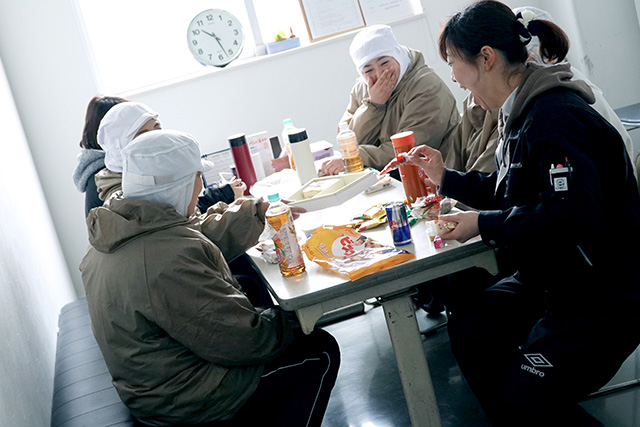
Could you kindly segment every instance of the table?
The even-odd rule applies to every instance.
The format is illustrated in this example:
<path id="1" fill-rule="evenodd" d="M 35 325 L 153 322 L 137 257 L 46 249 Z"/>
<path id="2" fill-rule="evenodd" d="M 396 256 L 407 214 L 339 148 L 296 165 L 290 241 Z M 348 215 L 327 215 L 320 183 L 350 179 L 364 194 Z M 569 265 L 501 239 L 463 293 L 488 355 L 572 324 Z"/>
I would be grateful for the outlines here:
<path id="1" fill-rule="evenodd" d="M 441 426 L 439 413 L 411 296 L 417 284 L 475 266 L 483 268 L 495 275 L 498 271 L 494 252 L 477 237 L 463 244 L 448 242 L 444 248 L 436 250 L 426 235 L 426 220 L 421 220 L 411 228 L 413 243 L 401 248 L 416 254 L 416 259 L 354 281 L 349 281 L 305 258 L 306 272 L 296 277 L 282 277 L 277 265 L 267 263 L 255 248 L 247 251 L 263 276 L 276 301 L 284 310 L 295 311 L 305 334 L 311 333 L 318 319 L 325 313 L 375 297 L 381 301 L 394 351 L 411 420 L 413 426 Z M 296 230 L 307 233 L 323 224 L 340 225 L 375 204 L 404 199 L 404 193 L 400 182 L 393 180 L 393 186 L 389 189 L 369 195 L 362 193 L 341 205 L 301 215 L 296 221 Z M 393 240 L 387 224 L 362 233 L 382 243 L 393 244 Z"/>

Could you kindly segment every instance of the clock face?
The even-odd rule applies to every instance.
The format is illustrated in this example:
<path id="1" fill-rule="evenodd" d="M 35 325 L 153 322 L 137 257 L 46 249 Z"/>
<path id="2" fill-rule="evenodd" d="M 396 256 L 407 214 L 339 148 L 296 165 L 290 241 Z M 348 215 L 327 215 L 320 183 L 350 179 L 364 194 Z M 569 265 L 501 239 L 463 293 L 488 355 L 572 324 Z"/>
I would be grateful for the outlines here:
<path id="1" fill-rule="evenodd" d="M 203 64 L 224 67 L 239 56 L 242 51 L 244 40 L 244 35 L 242 27 L 238 19 L 226 10 L 218 9 L 210 9 L 201 12 L 195 16 L 188 27 L 187 38 L 190 49 L 196 60 Z"/>

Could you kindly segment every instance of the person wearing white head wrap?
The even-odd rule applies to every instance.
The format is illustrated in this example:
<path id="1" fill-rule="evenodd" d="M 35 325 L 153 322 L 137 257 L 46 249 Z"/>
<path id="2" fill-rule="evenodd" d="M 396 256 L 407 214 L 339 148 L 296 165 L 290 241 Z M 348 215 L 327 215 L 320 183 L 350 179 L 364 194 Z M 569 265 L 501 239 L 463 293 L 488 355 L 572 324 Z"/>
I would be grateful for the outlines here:
<path id="1" fill-rule="evenodd" d="M 122 183 L 123 197 L 133 199 L 140 199 L 172 205 L 180 215 L 191 216 L 194 212 L 194 206 L 190 206 L 193 199 L 195 182 L 198 181 L 196 174 L 212 167 L 211 163 L 200 158 L 200 152 L 198 144 L 194 138 L 189 135 L 175 131 L 163 130 L 165 131 L 152 131 L 144 134 L 122 149 L 123 165 L 123 178 Z M 199 182 L 195 198 L 202 188 L 202 178 Z"/>
<path id="2" fill-rule="evenodd" d="M 638 177 L 635 159 L 631 158 L 633 151 L 633 142 L 631 137 L 614 110 L 606 100 L 601 89 L 587 78 L 585 74 L 578 70 L 575 66 L 571 65 L 571 70 L 574 75 L 573 80 L 581 80 L 587 83 L 594 93 L 595 97 L 595 103 L 590 106 L 603 116 L 619 132 L 623 140 L 625 147 L 635 169 L 634 174 Z M 529 6 L 525 6 L 512 9 L 515 14 L 526 14 L 534 19 L 555 22 L 551 14 L 548 12 L 538 8 Z M 538 37 L 532 35 L 530 41 L 526 46 L 531 59 L 537 63 L 541 64 L 545 63 L 540 55 L 539 48 L 540 45 Z"/>
<path id="3" fill-rule="evenodd" d="M 336 379 L 340 360 L 338 344 L 329 333 L 318 329 L 309 335 L 302 334 L 291 316 L 274 307 L 256 310 L 232 274 L 218 242 L 225 239 L 245 250 L 255 244 L 264 226 L 264 211 L 254 199 L 238 201 L 224 212 L 210 211 L 198 220 L 186 218 L 195 205 L 199 175 L 208 165 L 202 163 L 197 142 L 189 135 L 174 131 L 156 130 L 141 136 L 123 149 L 123 195 L 112 197 L 101 207 L 91 210 L 87 219 L 90 247 L 80 265 L 94 334 L 120 397 L 134 416 L 146 425 L 192 425 L 234 419 L 234 425 L 259 425 L 268 416 L 268 424 L 320 426 Z M 211 229 L 212 223 L 227 224 L 228 228 Z M 261 408 L 270 407 L 267 416 Z M 228 221 L 235 213 L 236 221 Z"/>
<path id="4" fill-rule="evenodd" d="M 97 140 L 99 145 L 105 152 L 105 168 L 96 174 L 95 180 L 99 198 L 104 201 L 111 197 L 121 190 L 122 155 L 121 151 L 137 136 L 151 130 L 158 129 L 162 127 L 157 114 L 144 104 L 128 101 L 115 105 L 103 117 L 98 128 Z"/>
<path id="5" fill-rule="evenodd" d="M 441 78 L 427 65 L 421 52 L 399 44 L 389 26 L 383 25 L 373 25 L 358 31 L 350 46 L 349 53 L 360 76 L 351 92 L 350 101 L 342 118 L 356 134 L 361 158 L 365 167 L 383 168 L 395 155 L 390 137 L 400 131 L 413 131 L 418 145 L 425 144 L 445 150 L 443 142 L 455 127 L 460 119 L 454 96 Z M 338 156 L 324 162 L 320 171 L 332 176 L 344 170 L 343 160 Z"/>

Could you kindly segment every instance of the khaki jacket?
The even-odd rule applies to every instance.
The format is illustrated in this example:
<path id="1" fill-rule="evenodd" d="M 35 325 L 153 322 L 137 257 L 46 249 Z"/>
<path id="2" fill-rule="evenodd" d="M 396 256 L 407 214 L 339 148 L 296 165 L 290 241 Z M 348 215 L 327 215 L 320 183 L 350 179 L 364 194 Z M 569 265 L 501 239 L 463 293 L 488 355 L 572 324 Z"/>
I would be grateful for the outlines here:
<path id="1" fill-rule="evenodd" d="M 165 426 L 180 423 L 194 424 L 212 420 L 228 419 L 245 403 L 257 386 L 265 364 L 281 352 L 292 340 L 292 326 L 282 312 L 271 309 L 258 313 L 241 291 L 218 247 L 199 230 L 198 222 L 181 216 L 169 205 L 116 197 L 107 201 L 104 206 L 91 211 L 87 220 L 91 245 L 80 266 L 94 332 L 118 393 L 133 415 L 150 425 Z M 242 205 L 252 205 L 247 199 Z"/>
<path id="2" fill-rule="evenodd" d="M 114 194 L 122 189 L 122 173 L 114 172 L 106 168 L 103 168 L 95 174 L 95 181 L 99 198 L 103 201 L 105 201 L 114 195 Z"/>
<path id="3" fill-rule="evenodd" d="M 377 105 L 369 102 L 367 85 L 363 78 L 359 78 L 351 91 L 350 102 L 342 118 L 356 134 L 358 140 L 360 154 L 365 167 L 383 168 L 395 155 L 390 137 L 395 134 L 404 131 L 414 131 L 416 145 L 426 144 L 442 151 L 444 156 L 448 148 L 442 144 L 457 125 L 460 119 L 454 96 L 441 78 L 425 62 L 421 52 L 409 49 L 413 60 L 385 105 Z"/>
<path id="4" fill-rule="evenodd" d="M 464 99 L 462 120 L 450 137 L 449 150 L 444 158 L 444 163 L 446 167 L 464 172 L 475 170 L 486 172 L 491 172 L 497 169 L 495 154 L 499 139 L 497 126 L 498 108 L 487 111 L 473 102 L 472 94 L 470 94 Z"/>

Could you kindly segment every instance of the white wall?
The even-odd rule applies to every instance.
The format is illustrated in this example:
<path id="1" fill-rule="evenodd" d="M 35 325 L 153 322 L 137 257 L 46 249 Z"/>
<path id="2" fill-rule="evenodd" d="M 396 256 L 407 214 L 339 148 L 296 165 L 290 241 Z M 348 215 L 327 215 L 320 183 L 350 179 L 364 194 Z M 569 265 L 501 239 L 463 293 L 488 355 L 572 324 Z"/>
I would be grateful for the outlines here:
<path id="1" fill-rule="evenodd" d="M 54 368 L 58 312 L 63 304 L 75 299 L 71 282 L 20 122 L 0 61 L 0 115 L 2 122 L 2 142 L 0 160 L 0 242 L 0 311 L 2 315 L 0 328 L 0 426 L 23 427 L 44 426 L 49 425 Z"/>

